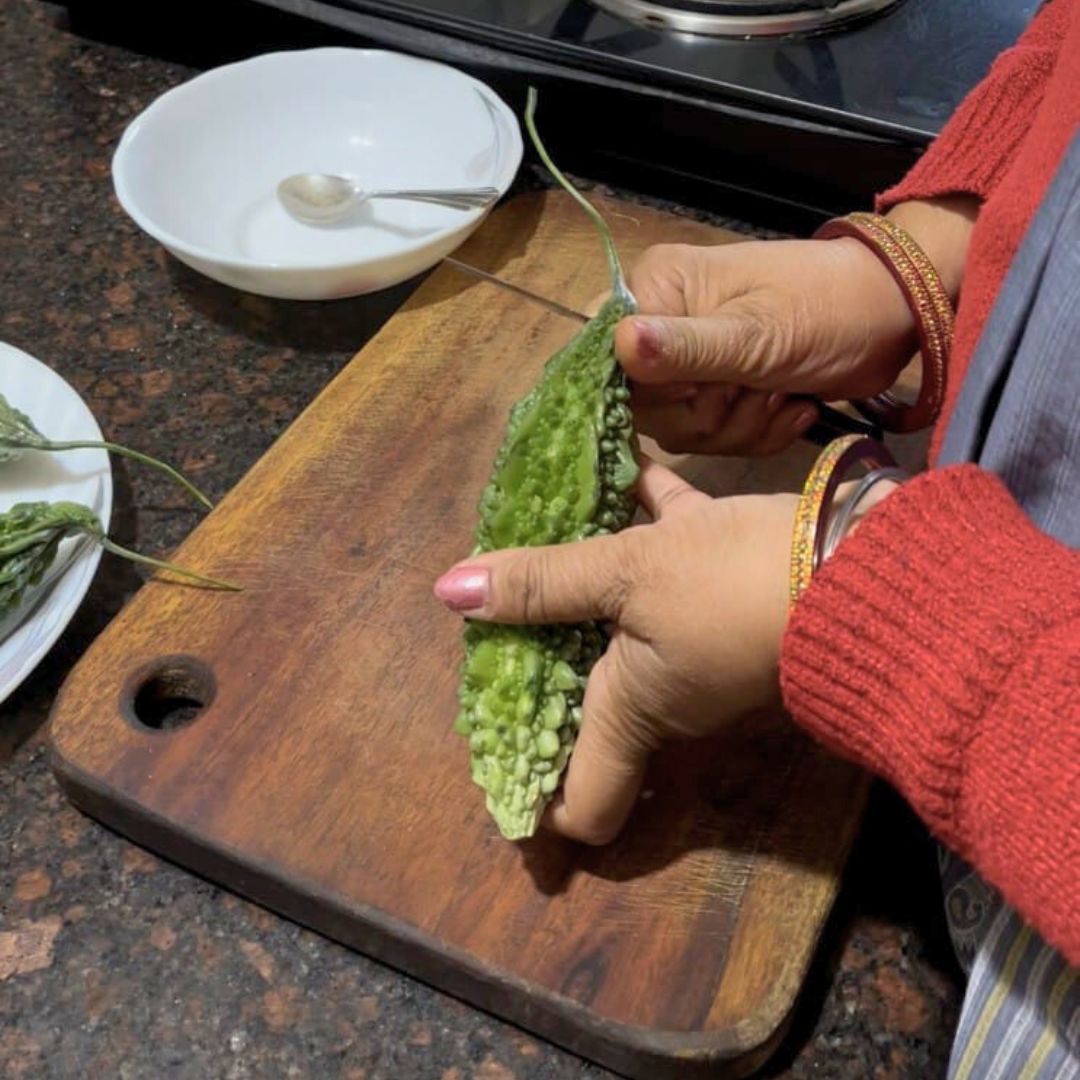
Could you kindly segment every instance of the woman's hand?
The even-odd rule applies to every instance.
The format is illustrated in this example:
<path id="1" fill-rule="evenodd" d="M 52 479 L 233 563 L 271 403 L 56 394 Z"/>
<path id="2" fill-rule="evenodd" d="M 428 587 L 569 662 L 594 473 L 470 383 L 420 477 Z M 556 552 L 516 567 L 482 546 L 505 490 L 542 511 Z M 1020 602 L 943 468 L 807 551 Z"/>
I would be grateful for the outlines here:
<path id="1" fill-rule="evenodd" d="M 855 239 L 829 241 L 758 241 L 711 247 L 663 245 L 648 250 L 631 272 L 629 283 L 639 302 L 641 314 L 626 319 L 616 328 L 615 351 L 633 383 L 635 416 L 639 428 L 670 452 L 765 454 L 782 450 L 816 420 L 813 404 L 787 395 L 814 394 L 830 400 L 867 397 L 889 388 L 916 349 L 913 318 L 899 287 L 874 255 Z M 957 294 L 978 202 L 965 196 L 903 204 L 890 215 L 916 238 L 938 270 L 950 295 Z"/>
<path id="2" fill-rule="evenodd" d="M 441 577 L 435 592 L 449 607 L 471 618 L 508 623 L 573 622 L 598 618 L 614 625 L 610 647 L 594 668 L 585 694 L 583 722 L 562 790 L 550 812 L 551 825 L 564 834 L 591 843 L 606 843 L 617 834 L 634 804 L 649 754 L 663 738 L 709 735 L 742 713 L 776 698 L 780 644 L 788 613 L 787 582 L 792 525 L 797 499 L 792 494 L 711 499 L 656 463 L 645 462 L 639 487 L 641 501 L 654 523 L 574 544 L 501 551 L 467 560 Z"/>

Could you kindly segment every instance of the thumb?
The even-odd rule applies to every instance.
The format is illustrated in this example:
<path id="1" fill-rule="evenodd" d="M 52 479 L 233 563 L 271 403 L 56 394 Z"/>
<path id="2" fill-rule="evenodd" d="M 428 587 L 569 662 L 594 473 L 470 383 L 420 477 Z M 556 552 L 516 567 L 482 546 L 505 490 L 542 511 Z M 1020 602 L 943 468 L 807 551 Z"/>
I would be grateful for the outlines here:
<path id="1" fill-rule="evenodd" d="M 556 797 L 547 816 L 549 826 L 563 835 L 591 844 L 604 844 L 614 839 L 630 814 L 641 786 L 648 759 L 656 744 L 647 729 L 636 723 L 630 712 L 618 706 L 610 652 L 596 664 L 589 681 L 583 707 L 583 720 L 560 795 Z"/>
<path id="2" fill-rule="evenodd" d="M 767 325 L 756 315 L 730 304 L 719 314 L 704 317 L 634 316 L 623 319 L 616 328 L 615 349 L 617 357 L 631 379 L 640 383 L 699 382 L 730 382 L 767 389 L 769 361 L 781 346 Z"/>
<path id="3" fill-rule="evenodd" d="M 437 580 L 434 589 L 436 597 L 453 610 L 474 619 L 513 624 L 537 624 L 593 620 L 616 621 L 632 585 L 629 553 L 634 546 L 630 532 L 566 544 L 543 547 L 508 549 L 475 557 L 458 564 Z"/>

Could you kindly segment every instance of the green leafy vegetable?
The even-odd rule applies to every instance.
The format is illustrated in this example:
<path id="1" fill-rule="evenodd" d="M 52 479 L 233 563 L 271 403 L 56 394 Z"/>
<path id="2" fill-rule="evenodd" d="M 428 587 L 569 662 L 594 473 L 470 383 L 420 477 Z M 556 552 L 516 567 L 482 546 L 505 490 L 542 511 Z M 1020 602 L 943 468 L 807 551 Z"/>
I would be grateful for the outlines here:
<path id="1" fill-rule="evenodd" d="M 0 464 L 17 459 L 26 450 L 49 452 L 67 451 L 78 449 L 102 449 L 146 464 L 159 470 L 179 484 L 208 509 L 213 505 L 207 496 L 175 469 L 163 462 L 133 449 L 109 442 L 89 441 L 53 441 L 46 438 L 36 427 L 28 416 L 11 405 L 4 396 L 0 393 Z"/>
<path id="2" fill-rule="evenodd" d="M 198 583 L 216 588 L 237 591 L 237 586 L 126 549 L 108 539 L 97 516 L 87 507 L 71 502 L 33 502 L 17 504 L 0 516 L 0 617 L 6 616 L 17 607 L 28 589 L 40 582 L 55 558 L 61 542 L 67 537 L 85 535 L 109 552 L 139 563 L 170 572 Z"/>
<path id="3" fill-rule="evenodd" d="M 612 295 L 596 316 L 546 364 L 541 380 L 511 411 L 507 431 L 480 503 L 475 553 L 510 547 L 565 543 L 618 530 L 630 523 L 636 507 L 635 487 L 638 471 L 627 381 L 614 356 L 613 335 L 618 320 L 635 310 L 609 230 L 596 210 L 575 190 L 551 162 L 534 128 L 535 92 L 530 90 L 525 123 L 540 155 L 561 184 L 584 206 L 603 237 L 612 281 Z M 505 838 L 518 840 L 532 835 L 568 761 L 581 720 L 581 705 L 588 674 L 607 643 L 601 627 L 593 623 L 522 628 L 473 621 L 464 629 L 465 655 L 460 688 L 460 710 L 454 729 L 469 739 L 472 779 L 486 791 L 488 808 Z"/>

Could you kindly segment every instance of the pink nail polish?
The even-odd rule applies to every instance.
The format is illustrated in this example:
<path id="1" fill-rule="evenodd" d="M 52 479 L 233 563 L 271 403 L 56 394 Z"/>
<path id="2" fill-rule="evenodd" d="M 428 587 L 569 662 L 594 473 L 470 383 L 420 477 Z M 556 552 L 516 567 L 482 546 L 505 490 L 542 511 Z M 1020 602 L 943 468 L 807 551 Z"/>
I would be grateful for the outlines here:
<path id="1" fill-rule="evenodd" d="M 464 566 L 454 568 L 439 578 L 434 587 L 435 596 L 452 610 L 459 612 L 474 611 L 482 607 L 487 598 L 489 583 L 489 571 L 484 568 Z"/>
<path id="2" fill-rule="evenodd" d="M 777 393 L 771 393 L 766 402 L 766 410 L 769 415 L 774 414 L 779 411 L 785 400 L 784 395 Z"/>
<path id="3" fill-rule="evenodd" d="M 798 413 L 794 422 L 794 427 L 796 431 L 801 433 L 810 427 L 814 423 L 817 418 L 816 410 L 812 408 L 808 408 Z"/>
<path id="4" fill-rule="evenodd" d="M 642 320 L 634 320 L 633 324 L 637 342 L 637 349 L 639 356 L 642 360 L 651 360 L 660 357 L 662 350 L 662 345 L 659 330 L 652 324 Z"/>

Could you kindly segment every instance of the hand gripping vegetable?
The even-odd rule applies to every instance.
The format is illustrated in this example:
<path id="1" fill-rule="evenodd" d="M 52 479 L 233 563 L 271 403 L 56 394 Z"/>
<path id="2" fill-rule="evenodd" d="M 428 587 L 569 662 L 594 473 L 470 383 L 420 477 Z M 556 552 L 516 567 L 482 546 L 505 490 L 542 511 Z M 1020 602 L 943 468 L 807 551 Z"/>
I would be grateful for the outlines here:
<path id="1" fill-rule="evenodd" d="M 612 282 L 612 294 L 596 316 L 547 363 L 539 384 L 511 410 L 507 431 L 482 498 L 474 554 L 509 547 L 564 543 L 620 529 L 630 523 L 636 507 L 635 487 L 638 471 L 627 381 L 615 358 L 612 339 L 617 321 L 637 308 L 625 282 L 610 232 L 596 210 L 569 183 L 548 157 L 534 126 L 536 92 L 530 89 L 525 122 L 539 155 L 561 185 L 582 205 L 603 236 Z M 467 625 L 456 731 L 469 737 L 472 779 L 487 792 L 487 807 L 505 838 L 518 840 L 532 835 L 569 759 L 580 720 L 584 687 L 590 671 L 607 643 L 597 623 L 524 627 L 475 622 Z"/>
<path id="2" fill-rule="evenodd" d="M 39 582 L 54 560 L 61 542 L 68 536 L 86 535 L 108 551 L 134 561 L 176 574 L 204 585 L 235 591 L 235 586 L 126 549 L 108 539 L 97 516 L 88 508 L 72 502 L 35 502 L 17 504 L 0 516 L 0 619 L 18 607 L 27 590 Z"/>
<path id="3" fill-rule="evenodd" d="M 213 508 L 210 500 L 179 472 L 167 464 L 133 449 L 109 442 L 87 441 L 82 440 L 57 442 L 48 439 L 38 430 L 29 417 L 14 407 L 0 393 L 0 464 L 17 459 L 25 450 L 46 451 L 53 452 L 92 448 L 101 449 L 147 464 L 163 472 L 179 484 L 208 509 Z"/>

